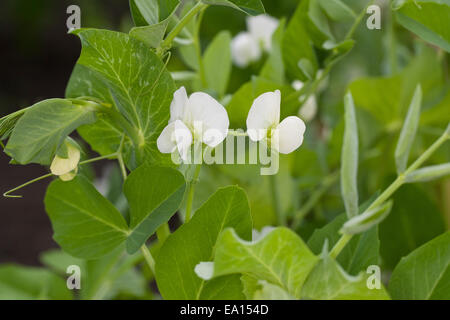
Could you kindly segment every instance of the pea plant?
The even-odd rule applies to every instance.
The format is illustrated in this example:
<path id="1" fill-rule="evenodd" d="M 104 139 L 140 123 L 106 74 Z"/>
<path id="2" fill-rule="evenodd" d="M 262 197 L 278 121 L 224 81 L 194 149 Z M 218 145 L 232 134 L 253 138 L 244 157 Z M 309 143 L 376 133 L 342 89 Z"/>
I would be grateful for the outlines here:
<path id="1" fill-rule="evenodd" d="M 397 0 L 380 7 L 373 1 L 301 0 L 294 11 L 282 13 L 286 18 L 267 12 L 260 0 L 130 0 L 130 10 L 135 25 L 128 33 L 88 28 L 70 31 L 81 40 L 82 49 L 67 86 L 65 97 L 44 100 L 0 119 L 0 134 L 3 150 L 15 165 L 39 164 L 49 168 L 49 173 L 3 193 L 11 201 L 21 197 L 19 190 L 36 181 L 51 178 L 44 201 L 57 244 L 62 248 L 42 253 L 43 268 L 0 265 L 0 298 L 95 299 L 133 298 L 148 299 L 450 299 L 450 207 L 449 160 L 450 120 L 449 67 L 450 37 L 450 3 L 445 0 Z M 246 20 L 246 26 L 235 34 L 223 29 L 207 37 L 208 24 L 224 14 Z M 103 178 L 108 188 L 99 188 L 99 180 L 92 175 L 91 164 L 101 160 L 109 162 L 113 168 Z M 365 27 L 381 17 L 381 29 Z"/>

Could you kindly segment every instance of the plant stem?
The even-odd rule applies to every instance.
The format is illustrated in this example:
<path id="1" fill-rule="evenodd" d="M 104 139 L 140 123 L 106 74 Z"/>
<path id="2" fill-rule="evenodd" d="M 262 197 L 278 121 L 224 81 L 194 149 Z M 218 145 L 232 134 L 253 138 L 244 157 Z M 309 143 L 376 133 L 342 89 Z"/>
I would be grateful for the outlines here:
<path id="1" fill-rule="evenodd" d="M 117 157 L 117 153 L 112 153 L 114 154 L 104 155 L 106 156 L 101 156 L 93 158 L 80 162 L 79 165 L 82 165 L 98 161 L 106 159 L 111 159 Z"/>
<path id="2" fill-rule="evenodd" d="M 155 274 L 155 263 L 154 259 L 151 254 L 147 246 L 145 245 L 146 244 L 142 245 L 140 249 L 147 263 L 153 274 Z"/>
<path id="3" fill-rule="evenodd" d="M 330 253 L 330 256 L 333 258 L 337 258 L 337 257 L 349 241 L 352 239 L 353 235 L 351 234 L 343 234 L 333 248 Z"/>
<path id="4" fill-rule="evenodd" d="M 11 193 L 29 185 L 33 183 L 44 179 L 50 177 L 54 175 L 51 173 L 48 174 L 44 175 L 29 181 L 23 184 L 8 191 L 3 194 L 4 197 L 9 198 L 22 198 L 22 196 L 20 195 L 10 195 L 10 193 Z"/>
<path id="5" fill-rule="evenodd" d="M 195 191 L 195 184 L 197 183 L 198 179 L 200 173 L 201 165 L 197 165 L 192 181 L 189 184 L 189 189 L 186 207 L 185 223 L 189 221 L 191 217 L 192 208 L 194 195 Z"/>
<path id="6" fill-rule="evenodd" d="M 354 22 L 350 29 L 346 35 L 344 39 L 344 41 L 347 40 L 349 40 L 354 34 L 357 29 L 357 28 L 364 17 L 367 11 L 367 8 L 375 2 L 373 1 L 371 1 L 368 5 L 364 7 L 364 8 L 358 16 L 356 17 Z"/>
<path id="7" fill-rule="evenodd" d="M 117 157 L 122 175 L 124 182 L 127 178 L 127 173 L 125 165 L 123 160 L 123 156 L 122 154 L 125 137 L 125 135 L 123 135 L 117 152 Z"/>
<path id="8" fill-rule="evenodd" d="M 157 229 L 156 233 L 160 244 L 162 245 L 170 234 L 170 231 L 168 223 L 164 223 Z"/>
<path id="9" fill-rule="evenodd" d="M 371 205 L 364 211 L 366 212 L 374 209 L 381 205 L 392 196 L 392 194 L 396 191 L 403 185 L 405 180 L 405 176 L 417 169 L 445 142 L 450 139 L 450 135 L 446 130 L 419 158 L 411 164 L 405 172 L 397 177 L 385 191 L 371 203 Z M 330 254 L 334 258 L 338 256 L 347 243 L 350 241 L 354 234 L 343 234 L 333 248 Z"/>
<path id="10" fill-rule="evenodd" d="M 166 50 L 170 48 L 174 39 L 183 29 L 191 20 L 200 11 L 208 6 L 200 1 L 198 1 L 196 5 L 186 14 L 172 30 L 163 41 L 161 44 L 161 49 Z"/>
<path id="11" fill-rule="evenodd" d="M 53 176 L 52 172 L 44 175 L 29 181 L 8 191 L 3 194 L 4 197 L 9 198 L 22 198 L 22 196 L 20 195 L 11 195 L 9 194 L 13 192 L 23 188 L 29 185 L 49 177 Z M 112 154 L 98 157 L 86 160 L 79 163 L 79 165 L 82 165 L 109 158 L 112 158 L 117 156 L 117 152 Z"/>
<path id="12" fill-rule="evenodd" d="M 325 193 L 339 178 L 339 171 L 337 171 L 325 178 L 323 184 L 315 191 L 305 204 L 296 214 L 293 221 L 292 226 L 294 230 L 299 227 L 303 219 L 309 211 L 310 212 L 319 201 Z"/>

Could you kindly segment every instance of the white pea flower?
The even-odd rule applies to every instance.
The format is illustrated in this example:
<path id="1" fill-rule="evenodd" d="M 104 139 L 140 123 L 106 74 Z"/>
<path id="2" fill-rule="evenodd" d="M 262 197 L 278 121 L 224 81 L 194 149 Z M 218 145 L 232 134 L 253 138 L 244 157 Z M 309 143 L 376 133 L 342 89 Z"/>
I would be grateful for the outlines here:
<path id="1" fill-rule="evenodd" d="M 311 95 L 304 103 L 299 110 L 298 114 L 304 121 L 308 122 L 312 120 L 313 120 L 317 113 L 317 103 L 315 95 Z"/>
<path id="2" fill-rule="evenodd" d="M 260 59 L 264 50 L 265 51 L 270 52 L 272 43 L 272 36 L 278 26 L 278 20 L 267 15 L 260 15 L 247 18 L 247 27 L 248 31 L 239 33 L 236 37 L 233 38 L 231 45 L 232 58 L 234 62 L 238 67 L 245 68 L 251 63 Z"/>
<path id="3" fill-rule="evenodd" d="M 304 121 L 308 122 L 312 120 L 316 116 L 317 112 L 317 101 L 315 96 L 313 95 L 312 95 L 303 103 L 298 112 L 298 114 Z M 297 91 L 301 90 L 304 86 L 303 82 L 299 80 L 296 80 L 292 82 L 292 87 Z M 304 97 L 305 96 L 300 96 L 298 101 L 303 101 Z"/>
<path id="4" fill-rule="evenodd" d="M 69 181 L 73 179 L 76 175 L 78 171 L 78 164 L 80 160 L 80 150 L 74 145 L 71 143 L 65 142 L 67 149 L 67 157 L 63 157 L 58 155 L 55 156 L 51 164 L 50 169 L 51 173 L 60 177 L 61 180 L 65 181 Z"/>
<path id="5" fill-rule="evenodd" d="M 262 53 L 260 48 L 258 44 L 252 36 L 247 32 L 242 32 L 232 39 L 231 48 L 232 58 L 234 62 L 238 67 L 245 68 L 251 63 L 260 59 Z"/>
<path id="6" fill-rule="evenodd" d="M 178 149 L 181 158 L 186 161 L 188 157 L 188 153 L 193 142 L 198 142 L 203 143 L 213 148 L 220 144 L 226 137 L 228 133 L 229 121 L 227 113 L 223 106 L 208 94 L 201 92 L 197 92 L 188 97 L 185 88 L 181 87 L 175 93 L 170 108 L 170 118 L 169 123 L 163 130 L 157 140 L 157 146 L 160 152 L 165 153 L 171 153 Z"/>
<path id="7" fill-rule="evenodd" d="M 272 42 L 272 36 L 279 24 L 278 20 L 266 14 L 255 16 L 251 16 L 247 17 L 247 28 L 251 36 L 256 40 L 258 44 L 262 44 L 264 50 L 269 51 L 271 50 Z"/>
<path id="8" fill-rule="evenodd" d="M 286 154 L 290 153 L 300 147 L 303 142 L 303 137 L 306 127 L 303 121 L 299 118 L 295 116 L 290 116 L 286 118 L 280 123 L 280 114 L 281 94 L 278 89 L 274 92 L 268 92 L 261 95 L 255 99 L 250 110 L 246 121 L 249 138 L 254 141 L 268 140 L 272 146 L 281 153 Z"/>

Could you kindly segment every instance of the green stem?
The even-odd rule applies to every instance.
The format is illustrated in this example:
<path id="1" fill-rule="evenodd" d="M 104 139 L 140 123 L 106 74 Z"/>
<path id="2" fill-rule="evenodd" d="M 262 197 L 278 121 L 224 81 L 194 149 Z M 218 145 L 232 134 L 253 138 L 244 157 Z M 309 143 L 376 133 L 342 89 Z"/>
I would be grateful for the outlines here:
<path id="1" fill-rule="evenodd" d="M 4 193 L 3 196 L 7 198 L 22 198 L 22 196 L 20 195 L 11 195 L 9 194 L 13 192 L 23 188 L 29 185 L 49 177 L 54 176 L 52 175 L 54 174 L 51 173 L 44 175 L 29 181 Z M 94 162 L 105 159 L 112 158 L 117 156 L 117 152 L 112 154 L 98 157 L 86 160 L 79 163 L 79 165 L 82 165 Z"/>
<path id="2" fill-rule="evenodd" d="M 361 12 L 356 18 L 353 24 L 350 29 L 346 35 L 343 41 L 351 39 L 358 27 L 360 23 L 366 14 L 367 10 L 368 7 L 374 3 L 374 1 L 371 1 L 368 5 L 364 7 L 364 8 Z"/>
<path id="3" fill-rule="evenodd" d="M 104 155 L 106 156 L 101 156 L 93 158 L 80 162 L 79 165 L 82 165 L 90 163 L 95 162 L 106 159 L 112 159 L 116 157 L 117 157 L 117 153 L 112 153 L 114 154 Z"/>
<path id="4" fill-rule="evenodd" d="M 351 234 L 343 234 L 333 248 L 330 253 L 330 255 L 332 258 L 336 258 L 347 244 L 352 238 L 353 235 Z"/>
<path id="5" fill-rule="evenodd" d="M 192 181 L 189 184 L 189 190 L 186 204 L 186 208 L 185 223 L 189 221 L 191 217 L 193 201 L 194 197 L 195 189 L 195 184 L 197 183 L 201 168 L 201 165 L 197 165 Z"/>
<path id="6" fill-rule="evenodd" d="M 54 175 L 51 173 L 44 175 L 29 181 L 23 184 L 4 193 L 3 196 L 7 198 L 22 198 L 22 196 L 20 195 L 10 195 L 10 193 L 11 193 L 27 186 L 31 184 L 39 181 L 52 176 Z"/>
<path id="7" fill-rule="evenodd" d="M 203 9 L 207 7 L 207 5 L 203 3 L 201 2 L 203 1 L 198 1 L 196 5 L 186 14 L 172 30 L 161 44 L 161 49 L 166 50 L 170 48 L 174 39 L 183 29 L 191 20 L 191 19 L 195 17 L 195 15 Z"/>
<path id="8" fill-rule="evenodd" d="M 309 212 L 313 209 L 322 197 L 331 186 L 335 184 L 335 183 L 339 178 L 339 171 L 337 171 L 325 178 L 323 184 L 315 191 L 305 204 L 296 214 L 293 221 L 292 226 L 294 230 L 299 227 L 303 219 L 306 215 Z"/>
<path id="9" fill-rule="evenodd" d="M 145 245 L 146 244 L 142 245 L 140 249 L 149 267 L 153 274 L 155 274 L 155 263 L 154 259 L 149 250 L 147 246 Z"/>
<path id="10" fill-rule="evenodd" d="M 281 203 L 278 192 L 277 187 L 276 175 L 270 175 L 269 178 L 271 191 L 272 201 L 273 206 L 278 220 L 278 224 L 282 225 L 286 225 L 286 218 L 283 213 L 281 205 Z"/>
<path id="11" fill-rule="evenodd" d="M 417 169 L 444 143 L 450 139 L 450 134 L 446 131 L 414 162 L 408 168 L 403 174 L 399 175 L 383 193 L 373 201 L 369 207 L 365 210 L 366 212 L 374 209 L 381 205 L 391 197 L 393 193 L 399 189 L 403 185 L 405 180 L 405 176 Z M 343 234 L 336 244 L 333 248 L 330 254 L 333 257 L 337 257 L 344 247 L 350 241 L 353 236 L 352 234 Z"/>
<path id="12" fill-rule="evenodd" d="M 117 153 L 117 157 L 124 182 L 127 178 L 127 173 L 122 154 L 125 137 L 125 135 L 123 135 Z"/>
<path id="13" fill-rule="evenodd" d="M 168 223 L 164 223 L 156 230 L 157 237 L 161 245 L 163 244 L 170 234 L 170 231 Z"/>

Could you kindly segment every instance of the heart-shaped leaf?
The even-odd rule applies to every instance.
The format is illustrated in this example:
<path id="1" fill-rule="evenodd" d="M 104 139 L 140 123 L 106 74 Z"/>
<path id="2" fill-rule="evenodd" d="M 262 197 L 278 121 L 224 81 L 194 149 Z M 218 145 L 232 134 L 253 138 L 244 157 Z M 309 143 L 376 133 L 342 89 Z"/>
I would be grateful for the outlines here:
<path id="1" fill-rule="evenodd" d="M 139 249 L 152 234 L 156 231 L 158 227 L 167 222 L 170 218 L 177 210 L 183 198 L 185 187 L 185 181 L 183 175 L 178 171 L 170 168 L 166 168 L 143 165 L 131 173 L 126 180 L 124 186 L 124 192 L 128 200 L 130 208 L 130 227 L 132 230 L 127 240 L 127 251 L 132 254 Z"/>
<path id="2" fill-rule="evenodd" d="M 94 107 L 77 105 L 68 100 L 62 99 L 45 100 L 34 105 L 27 110 L 24 115 L 20 117 L 16 124 L 6 147 L 4 151 L 18 163 L 22 164 L 35 163 L 46 165 L 50 164 L 57 150 L 67 136 L 78 127 L 83 124 L 92 123 L 96 121 L 95 111 Z"/>
<path id="3" fill-rule="evenodd" d="M 249 204 L 245 193 L 242 189 L 233 186 L 220 189 L 200 207 L 190 221 L 182 226 L 166 239 L 156 259 L 156 278 L 159 289 L 164 299 L 243 299 L 242 288 L 239 276 L 234 275 L 222 277 L 209 281 L 205 281 L 196 276 L 194 269 L 196 265 L 202 261 L 208 261 L 212 260 L 217 238 L 224 229 L 230 227 L 235 228 L 237 233 L 245 239 L 250 239 L 252 226 Z"/>
<path id="4" fill-rule="evenodd" d="M 148 46 L 126 34 L 104 30 L 88 29 L 82 29 L 75 32 L 81 39 L 83 47 L 82 52 L 70 80 L 66 95 L 71 97 L 84 96 L 90 96 L 111 104 L 129 122 L 133 129 L 133 142 L 127 136 L 124 149 L 126 164 L 132 170 L 147 161 L 164 164 L 171 164 L 170 156 L 162 156 L 156 146 L 156 140 L 162 130 L 167 124 L 170 112 L 169 107 L 175 88 L 174 83 L 164 64 L 160 59 Z M 117 150 L 124 132 L 123 128 L 117 128 L 107 117 L 79 133 L 97 151 L 103 154 L 107 146 Z"/>

